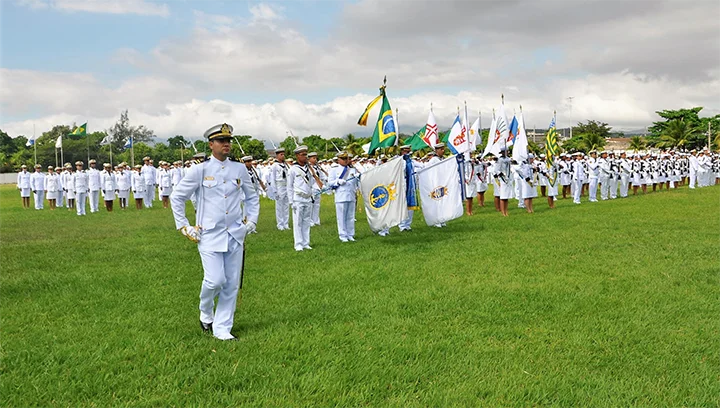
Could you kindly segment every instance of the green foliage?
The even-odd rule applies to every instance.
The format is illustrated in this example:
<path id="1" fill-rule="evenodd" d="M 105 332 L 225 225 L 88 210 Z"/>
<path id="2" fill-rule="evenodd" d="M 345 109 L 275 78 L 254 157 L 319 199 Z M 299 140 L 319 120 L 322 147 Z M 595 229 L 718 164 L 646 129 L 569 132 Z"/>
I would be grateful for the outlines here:
<path id="1" fill-rule="evenodd" d="M 370 232 L 363 211 L 356 212 L 356 243 L 338 242 L 333 196 L 321 196 L 321 225 L 311 229 L 312 251 L 294 253 L 291 232 L 276 230 L 273 202 L 262 198 L 258 232 L 246 239 L 245 279 L 233 326 L 238 342 L 221 342 L 199 332 L 198 294 L 203 274 L 197 247 L 176 232 L 170 209 L 118 210 L 79 217 L 66 210 L 23 211 L 15 186 L 1 186 L 0 195 L 2 354 L 0 393 L 4 407 L 240 406 L 443 407 L 714 407 L 720 394 L 720 310 L 718 276 L 718 187 L 673 190 L 591 204 L 573 205 L 571 200 L 559 200 L 554 211 L 541 198 L 535 199 L 535 214 L 527 214 L 511 202 L 509 218 L 502 218 L 492 207 L 474 208 L 475 215 L 452 221 L 443 230 L 425 226 L 421 211 L 415 213 L 413 231 L 380 237 Z"/>
<path id="2" fill-rule="evenodd" d="M 667 147 L 673 143 L 677 143 L 682 142 L 685 149 L 698 149 L 704 147 L 707 143 L 707 136 L 708 126 L 710 126 L 712 132 L 720 130 L 720 114 L 710 117 L 701 118 L 698 114 L 702 111 L 703 107 L 696 107 L 676 110 L 665 110 L 655 112 L 664 120 L 655 122 L 648 129 L 650 133 L 647 137 L 648 146 Z M 682 125 L 677 125 L 678 120 L 684 123 Z M 675 125 L 675 129 L 670 127 Z"/>
<path id="3" fill-rule="evenodd" d="M 577 126 L 573 127 L 573 135 L 592 135 L 591 138 L 593 140 L 597 140 L 597 138 L 601 138 L 605 139 L 611 136 L 611 127 L 606 123 L 599 121 L 592 120 L 588 120 L 587 123 L 578 122 Z"/>
<path id="4" fill-rule="evenodd" d="M 645 138 L 641 136 L 633 136 L 630 138 L 630 142 L 629 149 L 634 151 L 635 152 L 645 149 L 647 145 Z"/>

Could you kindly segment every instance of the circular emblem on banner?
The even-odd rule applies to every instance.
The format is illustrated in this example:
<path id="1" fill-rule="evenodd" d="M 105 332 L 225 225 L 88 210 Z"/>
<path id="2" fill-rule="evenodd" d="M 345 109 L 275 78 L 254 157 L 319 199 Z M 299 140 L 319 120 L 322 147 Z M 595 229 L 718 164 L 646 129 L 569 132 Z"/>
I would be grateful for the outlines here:
<path id="1" fill-rule="evenodd" d="M 383 185 L 378 185 L 373 188 L 370 193 L 370 205 L 375 209 L 380 209 L 387 205 L 390 200 L 390 193 L 387 188 Z"/>
<path id="2" fill-rule="evenodd" d="M 448 194 L 448 190 L 447 187 L 443 186 L 439 186 L 434 189 L 430 192 L 430 197 L 435 200 L 439 200 L 441 199 Z"/>

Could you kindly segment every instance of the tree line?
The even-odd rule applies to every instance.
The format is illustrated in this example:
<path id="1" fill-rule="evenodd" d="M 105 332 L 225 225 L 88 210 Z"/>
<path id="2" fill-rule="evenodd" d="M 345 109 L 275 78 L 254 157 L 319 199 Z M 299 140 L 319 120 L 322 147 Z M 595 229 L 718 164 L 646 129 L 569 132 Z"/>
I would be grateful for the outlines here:
<path id="1" fill-rule="evenodd" d="M 124 147 L 128 139 L 132 136 L 134 162 L 139 164 L 144 156 L 151 156 L 156 163 L 162 160 L 170 162 L 189 159 L 195 152 L 208 152 L 208 145 L 204 140 L 192 140 L 182 135 L 176 135 L 163 142 L 154 142 L 154 132 L 142 125 L 132 127 L 127 111 L 123 111 L 118 121 L 110 129 L 79 135 L 72 135 L 75 125 L 56 125 L 35 139 L 36 148 L 26 146 L 28 139 L 25 135 L 12 138 L 0 129 L 0 172 L 15 172 L 24 164 L 34 166 L 35 148 L 37 152 L 37 162 L 44 166 L 61 164 L 60 149 L 55 148 L 56 140 L 62 135 L 62 161 L 73 163 L 79 160 L 87 162 L 88 156 L 101 163 L 110 162 L 111 151 L 113 163 L 132 162 L 131 149 Z M 630 150 L 642 150 L 648 148 L 698 149 L 707 145 L 708 125 L 711 132 L 711 148 L 720 150 L 720 115 L 700 119 L 699 114 L 703 107 L 695 107 L 690 109 L 666 110 L 656 112 L 661 119 L 648 128 L 646 136 L 633 136 L 630 141 Z M 298 143 L 307 145 L 309 150 L 317 152 L 321 158 L 330 158 L 339 150 L 344 150 L 356 155 L 364 154 L 363 146 L 370 141 L 370 137 L 362 138 L 351 133 L 340 137 L 324 138 L 320 135 L 311 135 L 300 138 L 288 135 L 278 146 L 284 148 L 290 157 Z M 562 142 L 561 150 L 569 152 L 603 149 L 609 137 L 623 137 L 622 132 L 613 132 L 609 125 L 599 121 L 589 120 L 572 127 L 572 137 Z M 232 156 L 236 158 L 251 154 L 255 159 L 263 160 L 268 157 L 265 142 L 250 135 L 237 135 L 232 145 Z M 529 142 L 528 151 L 539 154 L 544 151 L 543 143 Z M 477 152 L 483 152 L 488 139 L 488 129 L 482 129 L 482 143 L 477 146 Z M 398 146 L 376 152 L 380 154 L 392 155 L 398 153 Z M 421 155 L 431 151 L 429 147 L 415 153 Z M 440 140 L 444 139 L 449 130 L 438 134 Z M 400 133 L 400 139 L 405 140 L 412 135 Z"/>

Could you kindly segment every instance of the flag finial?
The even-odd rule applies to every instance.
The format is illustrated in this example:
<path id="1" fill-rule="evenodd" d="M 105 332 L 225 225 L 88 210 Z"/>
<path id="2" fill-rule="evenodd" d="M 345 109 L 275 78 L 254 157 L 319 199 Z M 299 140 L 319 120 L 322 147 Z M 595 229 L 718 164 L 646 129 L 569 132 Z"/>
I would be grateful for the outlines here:
<path id="1" fill-rule="evenodd" d="M 520 105 L 520 110 L 522 113 L 522 105 Z"/>
<path id="2" fill-rule="evenodd" d="M 504 104 L 504 94 L 501 94 L 501 103 Z"/>

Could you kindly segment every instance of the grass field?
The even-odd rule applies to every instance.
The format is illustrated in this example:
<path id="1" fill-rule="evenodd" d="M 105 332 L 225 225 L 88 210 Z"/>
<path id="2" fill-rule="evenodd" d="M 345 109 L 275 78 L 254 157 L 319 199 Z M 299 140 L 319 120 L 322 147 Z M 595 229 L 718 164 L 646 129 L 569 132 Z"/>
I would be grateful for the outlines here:
<path id="1" fill-rule="evenodd" d="M 421 216 L 416 216 L 413 231 L 382 238 L 371 234 L 363 215 L 358 215 L 356 243 L 341 244 L 337 239 L 334 210 L 330 197 L 324 197 L 320 226 L 311 231 L 313 251 L 293 252 L 291 231 L 275 230 L 273 202 L 263 200 L 258 233 L 247 240 L 246 279 L 233 330 L 239 342 L 221 342 L 199 332 L 197 307 L 202 271 L 196 247 L 175 231 L 170 211 L 160 208 L 107 212 L 78 217 L 66 210 L 22 210 L 16 189 L 0 187 L 0 326 L 2 347 L 0 398 L 2 406 L 482 406 L 705 407 L 720 406 L 720 186 L 696 190 L 683 189 L 578 206 L 562 199 L 552 211 L 542 199 L 536 200 L 536 214 L 526 214 L 512 202 L 509 219 L 486 207 L 439 230 L 425 226 Z"/>

